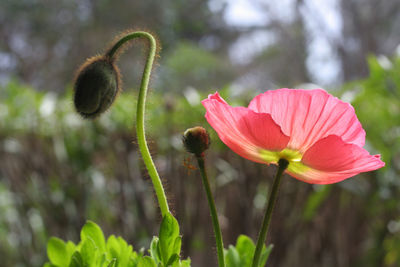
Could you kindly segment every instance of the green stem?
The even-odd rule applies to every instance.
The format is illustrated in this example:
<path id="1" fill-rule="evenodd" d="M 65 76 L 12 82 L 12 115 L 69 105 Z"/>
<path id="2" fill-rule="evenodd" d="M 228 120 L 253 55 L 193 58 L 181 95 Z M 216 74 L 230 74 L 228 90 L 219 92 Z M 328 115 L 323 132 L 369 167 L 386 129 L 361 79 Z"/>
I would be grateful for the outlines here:
<path id="1" fill-rule="evenodd" d="M 223 243 L 221 231 L 219 223 L 216 209 L 213 197 L 211 191 L 209 182 L 207 174 L 205 168 L 204 157 L 203 153 L 202 155 L 196 155 L 196 156 L 201 174 L 203 183 L 205 189 L 212 220 L 214 231 L 216 242 L 218 259 L 219 267 L 225 267 L 224 258 Z"/>
<path id="2" fill-rule="evenodd" d="M 269 225 L 271 220 L 273 209 L 275 205 L 278 196 L 281 179 L 282 175 L 284 171 L 287 167 L 289 163 L 286 159 L 280 159 L 278 163 L 278 168 L 272 187 L 266 212 L 264 216 L 261 229 L 258 238 L 256 248 L 253 259 L 252 267 L 259 267 L 259 263 L 262 250 L 266 240 Z"/>
<path id="3" fill-rule="evenodd" d="M 150 76 L 156 52 L 156 40 L 152 35 L 146 32 L 138 31 L 126 35 L 113 45 L 113 47 L 108 51 L 107 56 L 111 58 L 115 55 L 116 51 L 126 42 L 136 38 L 146 38 L 149 43 L 149 52 L 144 69 L 138 98 L 136 119 L 137 117 L 136 128 L 137 136 L 139 148 L 144 162 L 147 169 L 153 185 L 163 218 L 169 211 L 169 207 L 162 183 L 153 161 L 146 141 L 145 134 L 144 118 L 145 114 L 145 105 Z"/>

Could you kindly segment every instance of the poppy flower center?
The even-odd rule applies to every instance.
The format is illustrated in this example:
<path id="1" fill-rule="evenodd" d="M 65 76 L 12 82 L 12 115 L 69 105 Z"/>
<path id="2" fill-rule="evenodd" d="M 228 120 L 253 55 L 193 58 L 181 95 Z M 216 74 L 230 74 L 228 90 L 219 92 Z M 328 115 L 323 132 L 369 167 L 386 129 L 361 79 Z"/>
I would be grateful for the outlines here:
<path id="1" fill-rule="evenodd" d="M 280 151 L 273 151 L 261 149 L 259 152 L 261 156 L 265 161 L 273 163 L 277 163 L 281 158 L 286 160 L 290 163 L 301 162 L 302 156 L 302 154 L 298 151 L 286 148 Z"/>
<path id="2" fill-rule="evenodd" d="M 299 152 L 299 151 L 286 148 L 280 151 L 275 151 L 260 149 L 259 152 L 262 159 L 269 163 L 275 164 L 277 165 L 280 159 L 284 159 L 288 161 L 289 163 L 287 170 L 294 173 L 303 173 L 305 172 L 310 168 L 301 162 L 303 154 Z"/>
<path id="3" fill-rule="evenodd" d="M 289 149 L 285 149 L 279 152 L 279 157 L 285 159 L 290 162 L 300 162 L 302 158 L 302 154 L 298 151 Z"/>

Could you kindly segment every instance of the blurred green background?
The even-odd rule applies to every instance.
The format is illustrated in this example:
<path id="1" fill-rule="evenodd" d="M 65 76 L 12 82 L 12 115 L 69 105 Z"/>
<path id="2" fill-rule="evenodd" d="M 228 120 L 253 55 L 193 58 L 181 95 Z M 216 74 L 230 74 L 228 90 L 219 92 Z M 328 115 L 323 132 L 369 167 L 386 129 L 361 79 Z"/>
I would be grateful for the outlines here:
<path id="1" fill-rule="evenodd" d="M 181 146 L 181 134 L 187 128 L 200 125 L 210 129 L 213 147 L 207 152 L 208 167 L 220 217 L 225 244 L 233 244 L 239 234 L 246 234 L 255 239 L 258 231 L 275 167 L 268 167 L 242 159 L 221 143 L 204 118 L 205 111 L 199 102 L 216 90 L 232 105 L 247 105 L 250 99 L 260 92 L 281 87 L 298 88 L 324 88 L 345 101 L 352 103 L 367 134 L 366 148 L 373 154 L 381 153 L 387 166 L 378 171 L 363 174 L 334 185 L 313 186 L 285 176 L 278 203 L 273 218 L 268 241 L 275 245 L 269 261 L 270 266 L 364 266 L 400 266 L 400 46 L 400 2 L 396 0 L 332 0 L 328 1 L 306 0 L 268 1 L 201 0 L 131 1 L 123 0 L 79 1 L 1 0 L 0 6 L 0 141 L 0 266 L 41 266 L 46 260 L 45 246 L 50 235 L 78 242 L 80 229 L 88 218 L 101 226 L 106 234 L 122 235 L 137 249 L 148 246 L 152 235 L 157 234 L 160 217 L 149 180 L 138 152 L 134 131 L 134 114 L 138 85 L 144 63 L 144 50 L 140 42 L 134 44 L 119 62 L 124 82 L 124 91 L 109 112 L 94 122 L 80 119 L 73 110 L 71 86 L 75 69 L 87 58 L 104 50 L 115 35 L 126 29 L 147 29 L 157 35 L 162 48 L 152 80 L 147 109 L 147 126 L 151 149 L 167 190 L 170 203 L 181 226 L 184 254 L 192 258 L 193 266 L 216 266 L 216 255 L 208 209 L 199 174 L 183 165 L 191 159 Z"/>

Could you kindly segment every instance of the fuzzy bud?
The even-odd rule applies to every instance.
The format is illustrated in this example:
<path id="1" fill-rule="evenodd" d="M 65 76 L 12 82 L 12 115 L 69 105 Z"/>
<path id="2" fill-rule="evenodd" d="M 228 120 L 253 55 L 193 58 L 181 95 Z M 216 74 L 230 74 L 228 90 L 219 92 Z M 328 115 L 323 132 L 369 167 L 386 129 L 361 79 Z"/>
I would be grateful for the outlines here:
<path id="1" fill-rule="evenodd" d="M 198 126 L 196 127 L 190 128 L 185 131 L 183 137 L 183 143 L 187 151 L 196 155 L 197 156 L 199 156 L 203 154 L 203 152 L 209 148 L 210 142 L 209 134 L 207 132 L 203 127 Z"/>
<path id="2" fill-rule="evenodd" d="M 80 68 L 78 72 L 74 87 L 74 104 L 76 109 L 79 114 L 86 118 L 95 118 L 108 109 L 114 101 L 120 89 L 120 74 L 118 68 L 111 59 L 105 56 L 97 56 L 86 61 Z"/>

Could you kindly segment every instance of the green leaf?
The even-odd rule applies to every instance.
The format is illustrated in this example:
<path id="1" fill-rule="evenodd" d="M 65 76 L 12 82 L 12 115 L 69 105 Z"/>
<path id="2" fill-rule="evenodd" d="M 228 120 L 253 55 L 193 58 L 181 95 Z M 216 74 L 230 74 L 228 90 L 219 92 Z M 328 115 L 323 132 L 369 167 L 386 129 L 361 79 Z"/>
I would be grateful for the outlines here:
<path id="1" fill-rule="evenodd" d="M 139 259 L 137 267 L 157 267 L 156 263 L 155 262 L 151 257 L 147 256 L 140 258 L 140 261 Z"/>
<path id="2" fill-rule="evenodd" d="M 165 215 L 161 223 L 159 237 L 159 246 L 161 258 L 162 262 L 165 264 L 167 263 L 172 254 L 177 253 L 174 251 L 179 242 L 175 245 L 175 241 L 179 236 L 179 226 L 177 221 L 170 213 L 166 215 Z"/>
<path id="3" fill-rule="evenodd" d="M 106 253 L 98 254 L 97 252 L 97 256 L 96 259 L 94 263 L 96 267 L 102 267 L 106 265 L 103 265 L 107 263 L 107 257 Z"/>
<path id="4" fill-rule="evenodd" d="M 179 262 L 179 255 L 174 253 L 169 259 L 166 265 L 166 266 L 170 266 L 174 264 L 175 262 Z"/>
<path id="5" fill-rule="evenodd" d="M 117 259 L 115 258 L 113 258 L 110 263 L 109 263 L 107 267 L 116 267 L 118 263 L 117 264 Z"/>
<path id="6" fill-rule="evenodd" d="M 263 250 L 262 250 L 260 258 L 259 267 L 264 267 L 266 264 L 270 254 L 273 248 L 273 245 L 272 244 L 267 247 L 263 246 Z"/>
<path id="7" fill-rule="evenodd" d="M 157 265 L 160 261 L 161 255 L 160 257 L 158 246 L 159 248 L 158 242 L 159 244 L 159 238 L 155 236 L 154 236 L 151 242 L 149 252 L 151 257 L 155 260 L 155 261 Z"/>
<path id="8" fill-rule="evenodd" d="M 114 258 L 118 258 L 120 253 L 121 248 L 120 247 L 120 243 L 117 238 L 113 235 L 111 235 L 108 239 L 106 245 L 107 250 L 109 259 L 110 260 Z"/>
<path id="9" fill-rule="evenodd" d="M 137 257 L 137 254 L 133 252 L 133 248 L 132 246 L 127 244 L 127 242 L 121 237 L 119 237 L 117 238 L 119 245 L 120 248 L 118 261 L 120 266 L 127 266 L 130 259 Z"/>
<path id="10" fill-rule="evenodd" d="M 188 259 L 181 261 L 179 267 L 190 267 L 191 265 L 191 261 L 189 257 Z"/>
<path id="11" fill-rule="evenodd" d="M 237 240 L 236 247 L 236 249 L 240 257 L 242 266 L 245 267 L 250 267 L 252 262 L 255 250 L 255 245 L 251 238 L 248 238 L 250 237 L 244 235 L 240 235 Z"/>
<path id="12" fill-rule="evenodd" d="M 87 221 L 85 225 L 83 227 L 81 231 L 81 240 L 84 241 L 89 238 L 93 241 L 95 246 L 98 248 L 100 253 L 106 252 L 105 251 L 105 249 L 106 245 L 104 235 L 101 229 L 98 225 L 91 221 Z"/>
<path id="13" fill-rule="evenodd" d="M 179 235 L 175 240 L 173 248 L 173 253 L 177 254 L 178 255 L 180 254 L 181 248 L 182 239 Z"/>
<path id="14" fill-rule="evenodd" d="M 71 260 L 69 267 L 85 267 L 81 254 L 77 251 L 72 255 Z"/>
<path id="15" fill-rule="evenodd" d="M 225 254 L 225 258 L 226 266 L 233 267 L 244 267 L 240 265 L 242 264 L 241 263 L 239 254 L 234 246 L 230 245 L 228 250 L 227 250 Z"/>
<path id="16" fill-rule="evenodd" d="M 127 266 L 130 267 L 137 267 L 139 261 L 143 256 L 144 255 L 140 252 L 138 253 L 134 251 L 131 255 L 131 257 L 129 259 Z M 123 265 L 119 265 L 120 267 Z"/>
<path id="17" fill-rule="evenodd" d="M 56 237 L 51 237 L 47 244 L 47 254 L 50 261 L 53 264 L 60 267 L 68 266 L 70 258 L 70 254 L 69 256 L 68 253 L 67 247 L 64 241 Z"/>
<path id="18" fill-rule="evenodd" d="M 87 265 L 90 266 L 94 266 L 96 255 L 98 251 L 97 247 L 95 246 L 95 242 L 89 237 L 87 237 L 83 242 L 80 250 L 83 262 Z"/>
<path id="19" fill-rule="evenodd" d="M 76 250 L 77 249 L 75 244 L 73 242 L 69 241 L 66 244 L 67 255 L 68 261 L 69 261 L 71 257 Z"/>
<path id="20" fill-rule="evenodd" d="M 124 239 L 120 237 L 116 237 L 112 234 L 108 239 L 106 244 L 107 252 L 107 260 L 111 260 L 115 257 L 118 261 L 118 266 L 128 266 L 134 262 L 135 262 L 138 256 L 136 252 L 133 251 L 133 247 L 132 246 L 127 244 L 127 243 Z"/>

